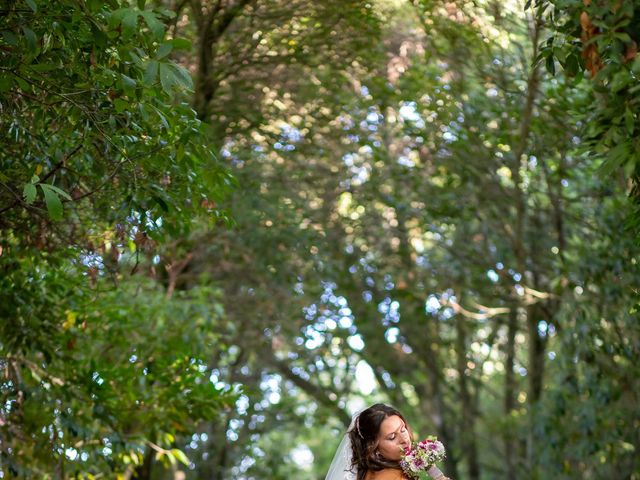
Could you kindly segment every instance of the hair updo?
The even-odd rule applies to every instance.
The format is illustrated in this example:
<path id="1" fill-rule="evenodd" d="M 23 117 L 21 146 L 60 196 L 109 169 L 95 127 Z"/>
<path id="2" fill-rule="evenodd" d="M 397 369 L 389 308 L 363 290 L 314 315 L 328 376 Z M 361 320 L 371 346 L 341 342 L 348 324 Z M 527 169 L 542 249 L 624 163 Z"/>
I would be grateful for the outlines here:
<path id="1" fill-rule="evenodd" d="M 348 432 L 352 448 L 352 460 L 351 471 L 356 473 L 357 480 L 363 480 L 368 471 L 378 471 L 387 468 L 400 469 L 399 462 L 386 459 L 376 452 L 378 442 L 377 440 L 381 425 L 386 418 L 393 416 L 397 416 L 402 419 L 408 430 L 412 441 L 413 435 L 406 421 L 400 412 L 393 407 L 383 404 L 375 404 L 370 407 L 362 411 L 355 419 L 353 426 Z"/>

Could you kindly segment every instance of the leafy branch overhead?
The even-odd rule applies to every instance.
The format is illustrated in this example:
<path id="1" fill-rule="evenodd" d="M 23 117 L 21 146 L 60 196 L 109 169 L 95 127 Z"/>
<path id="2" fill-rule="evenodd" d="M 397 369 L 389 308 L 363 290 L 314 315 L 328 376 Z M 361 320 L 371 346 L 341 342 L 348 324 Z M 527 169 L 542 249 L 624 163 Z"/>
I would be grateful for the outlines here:
<path id="1" fill-rule="evenodd" d="M 64 191 L 53 185 L 39 182 L 39 177 L 35 174 L 30 183 L 25 184 L 24 189 L 24 196 L 27 204 L 29 205 L 35 202 L 38 195 L 38 189 L 35 187 L 40 187 L 50 218 L 57 220 L 62 219 L 63 207 L 60 198 L 71 200 L 73 199 Z"/>
<path id="2" fill-rule="evenodd" d="M 100 2 L 90 2 L 81 8 L 76 2 L 35 2 L 33 12 L 17 9 L 4 16 L 2 27 L 2 63 L 0 87 L 5 105 L 4 114 L 10 141 L 0 156 L 5 176 L 11 180 L 0 193 L 4 209 L 26 207 L 34 202 L 32 177 L 37 171 L 51 178 L 48 184 L 57 188 L 41 187 L 50 218 L 61 219 L 62 202 L 75 203 L 91 197 L 94 205 L 120 191 L 129 199 L 122 212 L 142 209 L 151 216 L 159 205 L 175 214 L 187 213 L 185 198 L 197 209 L 203 199 L 220 197 L 229 187 L 231 182 L 217 162 L 212 147 L 203 139 L 203 127 L 180 96 L 194 87 L 187 69 L 168 58 L 172 51 L 190 48 L 189 41 L 165 38 L 165 22 L 174 15 L 170 11 L 124 7 L 111 11 Z M 29 194 L 25 205 L 10 198 L 17 189 Z M 197 175 L 202 180 L 195 184 L 184 180 L 190 175 Z M 161 183 L 169 181 L 173 188 L 165 189 Z M 74 156 L 65 155 L 73 149 Z"/>
<path id="3" fill-rule="evenodd" d="M 625 175 L 633 185 L 632 196 L 637 204 L 640 200 L 639 179 L 640 171 L 640 146 L 637 133 L 640 127 L 640 104 L 638 100 L 640 67 L 640 57 L 638 53 L 640 38 L 637 27 L 640 17 L 640 6 L 635 2 L 601 2 L 575 0 L 571 1 L 535 1 L 535 8 L 543 10 L 551 28 L 551 33 L 541 46 L 538 61 L 544 61 L 548 72 L 552 75 L 556 74 L 555 66 L 557 62 L 562 66 L 566 82 L 578 88 L 586 74 L 593 87 L 585 108 L 589 110 L 588 118 L 584 123 L 585 150 L 601 159 L 600 174 L 608 178 L 620 169 L 624 169 Z M 640 214 L 630 217 L 630 224 L 636 232 L 640 226 Z"/>

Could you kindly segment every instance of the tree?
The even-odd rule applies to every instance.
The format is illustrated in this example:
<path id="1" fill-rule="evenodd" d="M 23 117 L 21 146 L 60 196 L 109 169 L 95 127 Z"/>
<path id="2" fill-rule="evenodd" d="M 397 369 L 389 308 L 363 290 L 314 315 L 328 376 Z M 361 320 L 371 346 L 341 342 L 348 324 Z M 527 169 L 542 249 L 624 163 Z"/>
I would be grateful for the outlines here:
<path id="1" fill-rule="evenodd" d="M 7 456 L 22 448 L 14 466 L 36 476 L 55 463 L 59 476 L 118 472 L 137 478 L 209 478 L 322 478 L 352 413 L 372 401 L 391 402 L 403 411 L 420 437 L 436 433 L 448 448 L 447 473 L 454 478 L 633 478 L 637 469 L 636 357 L 638 353 L 636 244 L 633 234 L 620 226 L 628 216 L 627 183 L 593 175 L 602 163 L 583 124 L 597 84 L 571 78 L 569 54 L 553 75 L 559 38 L 544 3 L 514 5 L 497 2 L 306 2 L 205 0 L 171 4 L 175 14 L 139 5 L 91 6 L 85 18 L 98 18 L 110 43 L 96 54 L 100 64 L 137 82 L 132 94 L 120 83 L 103 84 L 105 118 L 115 117 L 116 126 L 88 119 L 116 139 L 119 151 L 94 127 L 78 152 L 67 146 L 76 130 L 57 138 L 57 122 L 38 120 L 42 149 L 61 143 L 69 158 L 21 171 L 16 163 L 5 194 L 8 216 L 3 218 L 3 307 L 13 322 L 0 330 L 4 361 L 11 378 L 3 384 L 3 429 L 33 433 L 27 443 L 2 443 Z M 124 162 L 113 178 L 95 155 L 98 150 L 117 157 L 139 151 L 140 163 Z M 52 222 L 44 210 L 58 192 L 54 186 L 72 197 L 61 203 L 71 223 Z M 23 22 L 39 18 L 27 3 L 10 30 L 21 48 L 29 48 Z M 11 76 L 12 105 L 48 110 L 23 93 Z M 196 74 L 195 91 L 166 95 L 175 82 L 189 84 L 178 64 Z M 163 115 L 170 127 L 144 119 L 148 99 Z M 219 220 L 227 209 L 236 221 L 233 229 L 216 228 L 204 212 Z M 170 39 L 152 39 L 154 19 L 167 22 Z M 82 199 L 73 195 L 75 185 L 103 186 Z M 231 178 L 219 165 L 226 164 L 240 185 L 223 199 Z M 89 52 L 90 41 L 75 32 L 71 37 Z M 86 107 L 79 114 L 91 112 L 92 99 L 76 91 Z M 13 156 L 29 150 L 29 142 L 20 139 Z M 75 76 L 93 75 L 69 60 Z M 67 97 L 75 87 L 61 72 L 57 82 L 69 82 Z M 40 405 L 48 417 L 40 422 L 34 412 Z M 30 205 L 10 193 L 33 195 Z M 74 54 L 90 66 L 92 54 Z M 141 160 L 157 153 L 161 157 L 148 164 Z M 175 106 L 180 99 L 196 107 Z M 59 101 L 71 113 L 75 105 Z M 209 155 L 219 149 L 219 163 Z"/>
<path id="2" fill-rule="evenodd" d="M 583 81 L 589 82 L 588 94 L 581 106 L 580 115 L 583 126 L 584 150 L 601 161 L 600 175 L 615 177 L 621 169 L 628 184 L 634 213 L 629 216 L 628 226 L 637 233 L 640 224 L 637 145 L 633 134 L 638 130 L 639 105 L 635 94 L 637 90 L 637 75 L 640 70 L 640 60 L 637 54 L 640 38 L 636 28 L 640 14 L 640 7 L 634 2 L 603 2 L 579 1 L 561 2 L 551 1 L 547 2 L 535 2 L 545 11 L 545 18 L 549 21 L 551 32 L 540 50 L 539 61 L 545 61 L 547 70 L 553 75 L 556 70 L 555 65 L 559 62 L 570 84 L 576 85 Z"/>
<path id="3" fill-rule="evenodd" d="M 215 328 L 221 315 L 216 290 L 205 287 L 174 296 L 170 288 L 165 292 L 153 258 L 173 235 L 188 231 L 195 216 L 217 220 L 226 216 L 214 205 L 232 185 L 232 179 L 216 161 L 202 125 L 177 91 L 192 86 L 188 73 L 166 57 L 172 49 L 184 47 L 184 41 L 165 38 L 164 22 L 172 15 L 166 10 L 144 9 L 144 1 L 133 7 L 126 2 L 27 1 L 7 6 L 0 22 L 0 93 L 2 130 L 0 212 L 2 273 L 0 359 L 3 368 L 0 454 L 3 475 L 46 478 L 117 473 L 148 479 L 154 457 L 171 462 L 188 460 L 175 446 L 174 437 L 201 419 L 216 417 L 234 398 L 228 387 L 215 388 L 208 380 L 206 357 L 216 340 Z M 129 279 L 127 274 L 143 268 L 146 275 Z M 156 339 L 146 336 L 150 330 L 161 336 Z"/>
<path id="4" fill-rule="evenodd" d="M 566 468 L 546 440 L 555 433 L 552 420 L 566 415 L 551 398 L 579 395 L 566 391 L 559 375 L 574 358 L 563 342 L 575 343 L 577 331 L 600 322 L 596 313 L 576 322 L 573 312 L 582 301 L 596 306 L 604 298 L 578 294 L 591 280 L 584 273 L 584 260 L 607 255 L 593 243 L 625 191 L 591 175 L 597 162 L 581 151 L 582 138 L 573 114 L 589 91 L 550 77 L 535 62 L 544 35 L 542 11 L 509 10 L 494 3 L 485 7 L 414 2 L 399 9 L 375 10 L 383 18 L 382 55 L 347 70 L 342 90 L 318 87 L 321 104 L 299 94 L 304 83 L 260 85 L 269 101 L 245 105 L 261 122 L 240 122 L 229 116 L 224 151 L 242 185 L 232 203 L 239 228 L 219 238 L 200 237 L 193 255 L 200 259 L 191 274 L 222 265 L 212 273 L 225 290 L 229 315 L 242 328 L 233 341 L 243 355 L 224 373 L 255 387 L 243 405 L 210 439 L 213 453 L 226 432 L 236 433 L 229 472 L 263 472 L 262 455 L 251 450 L 257 441 L 270 437 L 277 413 L 290 412 L 290 402 L 268 398 L 267 378 L 303 404 L 312 398 L 318 415 L 333 415 L 337 425 L 362 401 L 385 400 L 400 405 L 420 433 L 437 433 L 449 447 L 448 473 L 465 479 L 494 475 L 509 478 L 584 474 L 595 461 L 583 450 L 579 461 Z M 602 471 L 633 471 L 631 455 L 616 446 Z M 633 432 L 624 428 L 601 444 L 629 444 Z M 365 371 L 376 379 L 373 393 L 356 383 Z M 480 445 L 498 438 L 500 445 L 488 451 Z M 225 97 L 225 112 L 233 112 L 232 97 Z M 327 459 L 326 450 L 313 446 L 312 453 Z M 630 319 L 623 307 L 608 313 Z M 203 466 L 201 476 L 222 465 Z M 626 412 L 627 400 L 611 407 Z M 298 433 L 302 442 L 311 420 Z M 256 465 L 248 470 L 233 470 L 241 465 Z M 632 291 L 622 294 L 631 305 Z"/>

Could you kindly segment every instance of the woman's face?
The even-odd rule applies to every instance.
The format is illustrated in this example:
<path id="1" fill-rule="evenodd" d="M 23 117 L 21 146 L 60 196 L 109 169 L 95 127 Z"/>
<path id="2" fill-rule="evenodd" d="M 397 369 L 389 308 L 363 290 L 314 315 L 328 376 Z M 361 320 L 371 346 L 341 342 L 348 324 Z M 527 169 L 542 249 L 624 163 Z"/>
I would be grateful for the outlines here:
<path id="1" fill-rule="evenodd" d="M 410 447 L 410 439 L 409 432 L 405 423 L 399 416 L 395 415 L 386 418 L 381 424 L 377 440 L 379 444 L 377 448 L 380 454 L 388 460 L 397 461 L 401 459 L 402 453 L 405 448 Z"/>

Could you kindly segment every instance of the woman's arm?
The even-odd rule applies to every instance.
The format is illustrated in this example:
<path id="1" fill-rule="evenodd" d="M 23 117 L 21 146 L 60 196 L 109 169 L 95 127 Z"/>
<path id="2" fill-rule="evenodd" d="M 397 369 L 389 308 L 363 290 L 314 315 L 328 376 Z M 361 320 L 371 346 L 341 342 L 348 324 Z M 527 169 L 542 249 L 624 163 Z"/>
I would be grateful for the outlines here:
<path id="1" fill-rule="evenodd" d="M 434 465 L 427 470 L 427 472 L 433 480 L 452 480 L 447 477 L 444 474 L 441 470 Z"/>

